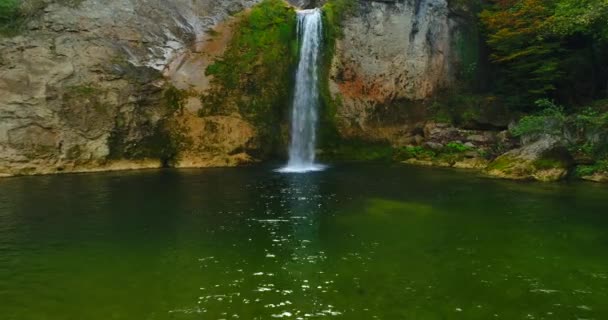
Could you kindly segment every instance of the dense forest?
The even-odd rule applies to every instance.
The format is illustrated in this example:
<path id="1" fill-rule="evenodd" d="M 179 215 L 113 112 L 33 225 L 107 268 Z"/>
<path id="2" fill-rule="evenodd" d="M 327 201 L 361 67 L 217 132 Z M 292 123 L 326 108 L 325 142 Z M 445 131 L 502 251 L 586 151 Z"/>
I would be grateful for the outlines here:
<path id="1" fill-rule="evenodd" d="M 491 49 L 490 57 L 495 66 L 497 74 L 494 80 L 493 90 L 507 98 L 513 106 L 531 110 L 530 103 L 538 99 L 547 98 L 564 105 L 578 106 L 591 104 L 594 100 L 606 98 L 608 91 L 608 66 L 606 62 L 608 55 L 608 0 L 497 0 L 486 6 L 479 16 L 482 25 L 485 31 L 485 41 Z"/>
<path id="2" fill-rule="evenodd" d="M 492 63 L 489 91 L 499 97 L 509 108 L 534 115 L 524 117 L 513 131 L 514 135 L 557 135 L 566 139 L 577 157 L 599 159 L 595 167 L 586 167 L 580 170 L 592 171 L 607 168 L 608 142 L 608 36 L 608 0 L 495 0 L 483 5 L 479 18 L 485 42 L 490 49 L 489 59 Z"/>

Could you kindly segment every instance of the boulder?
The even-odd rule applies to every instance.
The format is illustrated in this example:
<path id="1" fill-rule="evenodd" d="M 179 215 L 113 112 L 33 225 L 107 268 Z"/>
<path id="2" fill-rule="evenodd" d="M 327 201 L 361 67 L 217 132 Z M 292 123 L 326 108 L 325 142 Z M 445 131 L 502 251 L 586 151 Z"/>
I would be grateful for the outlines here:
<path id="1" fill-rule="evenodd" d="M 532 143 L 517 149 L 512 150 L 500 156 L 490 163 L 484 171 L 488 176 L 499 178 L 523 180 L 556 181 L 566 177 L 573 162 L 571 157 L 559 139 L 551 136 L 545 136 Z"/>

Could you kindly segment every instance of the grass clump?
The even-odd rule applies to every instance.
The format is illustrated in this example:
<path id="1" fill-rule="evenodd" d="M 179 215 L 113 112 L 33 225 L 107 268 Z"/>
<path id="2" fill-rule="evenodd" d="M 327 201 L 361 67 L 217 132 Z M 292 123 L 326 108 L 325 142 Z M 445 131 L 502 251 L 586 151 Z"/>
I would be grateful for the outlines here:
<path id="1" fill-rule="evenodd" d="M 421 146 L 405 146 L 407 147 L 398 148 L 395 152 L 395 157 L 394 155 L 395 160 L 402 161 L 410 159 L 429 160 L 433 159 L 438 155 L 435 151 L 425 148 Z"/>
<path id="2" fill-rule="evenodd" d="M 454 154 L 467 152 L 473 150 L 473 148 L 463 144 L 464 143 L 458 142 L 449 142 L 444 148 L 444 152 Z"/>

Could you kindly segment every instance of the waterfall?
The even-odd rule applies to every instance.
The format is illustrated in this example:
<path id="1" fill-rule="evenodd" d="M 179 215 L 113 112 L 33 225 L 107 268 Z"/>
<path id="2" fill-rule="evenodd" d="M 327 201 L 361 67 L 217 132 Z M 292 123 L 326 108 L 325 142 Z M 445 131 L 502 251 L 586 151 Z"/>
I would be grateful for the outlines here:
<path id="1" fill-rule="evenodd" d="M 323 166 L 315 163 L 315 152 L 319 99 L 318 76 L 318 68 L 322 35 L 322 25 L 321 10 L 317 9 L 301 10 L 297 12 L 298 35 L 300 43 L 300 56 L 296 75 L 295 90 L 292 112 L 291 139 L 289 150 L 289 160 L 287 166 L 279 170 L 283 172 L 305 172 L 323 170 Z"/>

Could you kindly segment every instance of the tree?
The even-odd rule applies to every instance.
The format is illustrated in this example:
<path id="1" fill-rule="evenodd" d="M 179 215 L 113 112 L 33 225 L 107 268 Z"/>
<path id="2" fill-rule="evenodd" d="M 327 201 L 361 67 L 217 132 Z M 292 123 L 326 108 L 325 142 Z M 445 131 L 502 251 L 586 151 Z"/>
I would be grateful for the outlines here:
<path id="1" fill-rule="evenodd" d="M 558 99 L 567 104 L 583 103 L 591 99 L 600 97 L 597 92 L 607 93 L 597 88 L 605 86 L 608 79 L 608 72 L 605 62 L 607 57 L 608 29 L 608 0 L 494 0 L 480 15 L 481 22 L 485 30 L 488 44 L 492 51 L 491 58 L 498 68 L 500 75 L 497 89 L 506 95 L 518 97 L 518 104 L 529 105 L 538 98 L 550 97 Z"/>
<path id="2" fill-rule="evenodd" d="M 502 66 L 501 70 L 504 74 L 503 87 L 512 93 L 525 92 L 532 98 L 542 97 L 556 89 L 554 84 L 561 75 L 558 68 L 559 62 L 560 40 L 544 32 L 544 22 L 552 16 L 551 1 L 543 0 L 498 0 L 489 8 L 481 12 L 480 17 L 487 34 L 487 42 L 492 50 L 491 57 L 492 61 Z"/>

